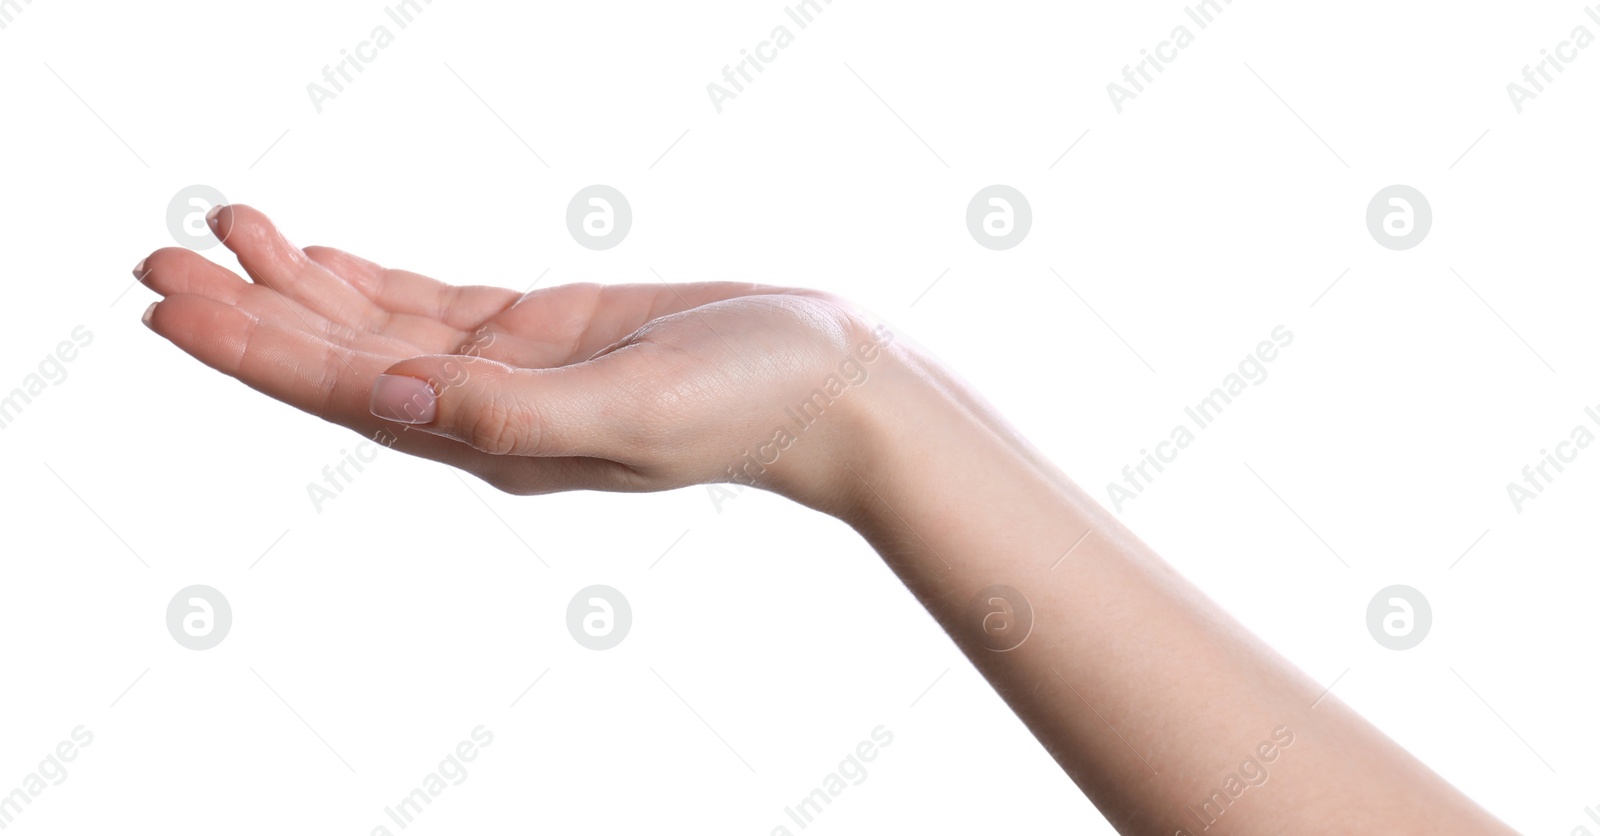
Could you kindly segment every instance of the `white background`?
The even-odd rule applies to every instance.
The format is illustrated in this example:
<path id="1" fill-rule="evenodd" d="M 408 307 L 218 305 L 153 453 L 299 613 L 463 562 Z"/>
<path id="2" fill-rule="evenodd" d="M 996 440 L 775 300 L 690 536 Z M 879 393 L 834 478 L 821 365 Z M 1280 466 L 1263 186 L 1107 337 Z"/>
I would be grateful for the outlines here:
<path id="1" fill-rule="evenodd" d="M 1595 134 L 1600 48 L 1589 48 L 1519 116 L 1505 86 L 1587 19 L 1580 4 L 1235 3 L 1203 32 L 1174 4 L 835 2 L 803 32 L 773 3 L 518 4 L 438 0 L 319 115 L 305 86 L 387 20 L 379 3 L 31 3 L 0 32 L 1 394 L 22 383 L 77 325 L 95 335 L 68 372 L 0 433 L 5 541 L 0 568 L 0 793 L 8 792 L 80 723 L 95 739 L 7 832 L 367 832 L 478 724 L 495 740 L 410 829 L 414 832 L 767 833 L 879 724 L 895 741 L 811 826 L 812 833 L 1110 831 L 875 555 L 843 525 L 754 491 L 716 508 L 704 487 L 648 496 L 506 497 L 440 466 L 385 453 L 319 514 L 305 488 L 360 439 L 273 402 L 191 360 L 137 322 L 153 295 L 128 275 L 143 254 L 169 244 L 167 201 L 198 182 L 270 212 L 298 244 L 327 244 L 461 283 L 733 279 L 831 288 L 863 302 L 964 374 L 1096 497 L 1281 323 L 1296 341 L 1121 518 L 1265 639 L 1506 822 L 1527 833 L 1570 833 L 1600 799 L 1593 704 L 1600 449 L 1587 451 L 1519 514 L 1504 487 L 1596 406 Z M 568 198 L 591 182 L 615 185 L 632 201 L 633 233 L 609 252 L 579 248 L 563 222 Z M 567 600 L 596 582 L 618 587 L 634 605 L 633 632 L 614 651 L 585 651 L 565 631 Z M 992 182 L 1018 187 L 1033 204 L 1033 232 L 1014 250 L 981 249 L 964 229 L 967 200 Z M 1366 633 L 1368 599 L 1394 582 L 1414 585 L 1433 602 L 1433 631 L 1415 651 L 1386 651 Z M 1364 226 L 1368 199 L 1393 182 L 1420 188 L 1434 208 L 1431 236 L 1404 253 L 1378 247 Z M 232 634 L 205 653 L 178 647 L 163 624 L 169 598 L 196 582 L 218 587 L 233 604 Z M 1197 38 L 1120 116 L 1105 87 L 1181 23 Z M 784 22 L 796 41 L 718 115 L 705 86 Z"/>

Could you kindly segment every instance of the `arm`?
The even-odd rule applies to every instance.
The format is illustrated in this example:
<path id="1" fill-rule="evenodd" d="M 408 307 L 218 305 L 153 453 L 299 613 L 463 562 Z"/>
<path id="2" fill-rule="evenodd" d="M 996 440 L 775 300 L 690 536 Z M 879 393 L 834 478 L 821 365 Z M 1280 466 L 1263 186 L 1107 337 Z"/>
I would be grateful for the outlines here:
<path id="1" fill-rule="evenodd" d="M 845 301 L 824 293 L 739 283 L 560 286 L 525 294 L 492 287 L 455 287 L 326 248 L 296 248 L 259 212 L 237 205 L 216 210 L 209 220 L 253 281 L 184 250 L 160 250 L 139 263 L 134 274 L 163 297 L 144 316 L 148 326 L 202 362 L 286 403 L 404 451 L 459 467 L 508 492 L 531 494 L 575 489 L 654 490 L 733 480 L 769 489 L 847 521 L 867 538 L 1110 821 L 1123 833 L 1197 835 L 1211 825 L 1234 835 L 1292 832 L 1511 832 L 1383 735 L 1282 660 L 1180 577 L 1035 450 L 956 377 Z"/>
<path id="2" fill-rule="evenodd" d="M 1145 834 L 1363 832 L 1408 833 L 1512 833 L 1505 827 L 1236 623 L 1022 439 L 981 399 L 915 350 L 891 352 L 864 393 L 852 471 L 832 476 L 853 488 L 831 511 L 847 521 L 869 540 L 1067 772 L 1120 832 Z M 997 584 L 1018 590 L 1032 608 L 1031 632 L 1006 617 L 1019 609 L 1018 602 L 973 601 L 980 591 Z"/>

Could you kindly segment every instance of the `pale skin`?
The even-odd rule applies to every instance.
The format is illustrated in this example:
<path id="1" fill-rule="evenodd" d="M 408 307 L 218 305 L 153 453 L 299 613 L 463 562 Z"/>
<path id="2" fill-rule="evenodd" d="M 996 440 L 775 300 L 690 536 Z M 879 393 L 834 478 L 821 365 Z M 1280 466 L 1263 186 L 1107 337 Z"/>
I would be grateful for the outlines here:
<path id="1" fill-rule="evenodd" d="M 372 438 L 386 432 L 396 449 L 450 464 L 516 495 L 580 489 L 655 491 L 737 478 L 840 518 L 869 541 L 1114 827 L 1124 834 L 1514 833 L 1269 648 L 1189 583 L 1035 449 L 971 388 L 905 339 L 842 299 L 823 292 L 742 283 L 567 285 L 532 291 L 453 286 L 323 247 L 297 248 L 255 209 L 236 204 L 212 213 L 213 228 L 237 257 L 248 279 L 184 249 L 161 249 L 142 261 L 134 273 L 162 297 L 145 315 L 148 326 L 198 360 L 283 402 Z M 998 583 L 1019 591 L 1031 605 L 1034 622 L 1019 646 L 997 650 L 994 606 L 972 609 L 979 592 Z M 775 447 L 774 428 L 795 425 L 785 410 L 805 402 L 843 367 L 852 381 L 796 439 Z M 1253 757 L 1271 778 L 1260 778 L 1240 765 Z"/>

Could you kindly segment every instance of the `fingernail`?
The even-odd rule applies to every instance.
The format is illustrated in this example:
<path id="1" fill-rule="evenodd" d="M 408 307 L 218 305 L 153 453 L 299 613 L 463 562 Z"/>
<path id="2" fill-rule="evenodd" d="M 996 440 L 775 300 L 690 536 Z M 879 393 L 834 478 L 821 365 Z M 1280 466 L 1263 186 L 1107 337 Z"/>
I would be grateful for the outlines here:
<path id="1" fill-rule="evenodd" d="M 219 204 L 208 211 L 206 219 L 209 224 L 214 226 L 224 206 Z"/>
<path id="2" fill-rule="evenodd" d="M 141 259 L 132 271 L 135 278 L 142 282 L 146 277 L 144 269 L 147 259 Z"/>
<path id="3" fill-rule="evenodd" d="M 159 301 L 150 304 L 142 315 L 141 320 L 144 325 L 150 326 L 155 311 Z"/>
<path id="4" fill-rule="evenodd" d="M 370 410 L 376 417 L 407 424 L 427 424 L 434 420 L 436 413 L 436 397 L 430 385 L 425 381 L 410 376 L 385 374 L 378 377 L 372 388 L 369 406 Z"/>

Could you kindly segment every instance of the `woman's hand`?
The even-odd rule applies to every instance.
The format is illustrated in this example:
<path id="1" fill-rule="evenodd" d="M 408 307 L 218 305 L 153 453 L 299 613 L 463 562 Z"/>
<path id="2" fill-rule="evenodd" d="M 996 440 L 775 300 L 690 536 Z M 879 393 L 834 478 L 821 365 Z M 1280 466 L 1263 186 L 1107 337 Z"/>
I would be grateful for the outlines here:
<path id="1" fill-rule="evenodd" d="M 148 326 L 204 363 L 290 405 L 408 452 L 460 467 L 511 493 L 539 493 L 574 489 L 657 490 L 703 482 L 734 481 L 768 487 L 815 506 L 836 493 L 833 461 L 849 461 L 853 433 L 840 431 L 860 409 L 837 385 L 857 386 L 890 339 L 842 300 L 817 292 L 739 283 L 603 285 L 577 284 L 530 291 L 447 285 L 415 273 L 389 269 L 335 249 L 292 246 L 263 214 L 237 204 L 212 211 L 209 222 L 253 282 L 182 248 L 161 249 L 140 263 L 135 275 L 164 297 L 145 314 Z M 774 444 L 776 432 L 786 427 L 793 443 Z"/>
<path id="2" fill-rule="evenodd" d="M 574 489 L 651 490 L 712 480 L 762 485 L 845 519 L 866 537 L 1120 833 L 1199 833 L 1215 826 L 1247 836 L 1286 832 L 1507 833 L 1511 832 L 1231 619 L 1045 458 L 960 379 L 825 294 L 744 284 L 564 286 L 528 294 L 483 287 L 453 287 L 324 248 L 296 249 L 253 209 L 224 207 L 212 222 L 255 283 L 181 249 L 156 252 L 135 271 L 164 297 L 146 318 L 152 328 L 204 362 L 296 407 L 366 434 L 389 433 L 396 447 L 472 471 L 504 490 L 529 493 Z"/>

